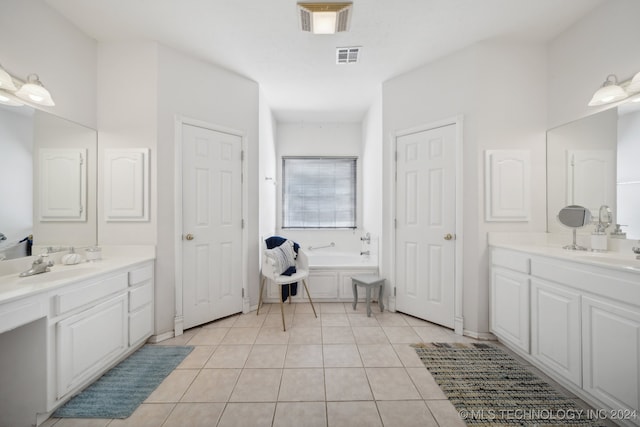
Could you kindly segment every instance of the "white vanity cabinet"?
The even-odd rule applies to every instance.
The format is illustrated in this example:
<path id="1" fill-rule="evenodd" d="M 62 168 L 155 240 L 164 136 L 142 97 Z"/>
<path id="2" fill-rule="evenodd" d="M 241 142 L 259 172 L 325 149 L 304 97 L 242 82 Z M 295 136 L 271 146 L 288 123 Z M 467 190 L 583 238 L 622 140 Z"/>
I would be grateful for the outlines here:
<path id="1" fill-rule="evenodd" d="M 129 330 L 128 341 L 129 346 L 133 346 L 148 338 L 152 334 L 154 317 L 153 306 L 153 295 L 154 291 L 153 282 L 153 264 L 148 264 L 128 272 L 128 281 L 129 287 L 128 294 L 129 298 L 128 313 L 129 322 L 128 325 Z"/>
<path id="2" fill-rule="evenodd" d="M 55 291 L 51 296 L 51 312 L 49 318 L 51 340 L 49 355 L 49 383 L 48 410 L 52 409 L 97 377 L 151 336 L 153 331 L 153 262 L 147 262 L 112 272 L 87 280 L 74 283 Z"/>
<path id="3" fill-rule="evenodd" d="M 56 367 L 57 375 L 56 400 L 62 398 L 102 370 L 121 355 L 127 348 L 127 325 L 126 292 L 120 294 L 97 305 L 65 319 L 56 324 Z"/>
<path id="4" fill-rule="evenodd" d="M 640 425 L 640 274 L 638 270 L 619 268 L 572 260 L 566 256 L 548 256 L 540 251 L 533 253 L 493 246 L 492 251 L 490 311 L 491 331 L 507 346 L 593 405 L 596 410 L 604 409 L 607 415 L 618 415 L 627 419 L 613 421 L 626 425 Z M 576 254 L 576 260 L 584 260 L 588 255 Z"/>
<path id="5" fill-rule="evenodd" d="M 496 248 L 492 254 L 493 267 L 491 272 L 490 293 L 490 329 L 495 335 L 508 342 L 525 352 L 529 352 L 530 342 L 529 338 L 530 324 L 530 291 L 529 258 L 522 254 L 514 254 Z"/>
<path id="6" fill-rule="evenodd" d="M 532 278 L 531 283 L 531 353 L 534 358 L 580 388 L 582 382 L 581 361 L 580 299 L 579 293 L 556 283 L 549 282 L 536 278 Z"/>
<path id="7" fill-rule="evenodd" d="M 582 320 L 584 338 L 583 347 L 583 389 L 612 409 L 631 410 L 638 410 L 640 405 L 640 312 L 638 308 L 614 302 L 605 298 L 583 297 Z M 640 418 L 634 421 L 640 425 Z"/>

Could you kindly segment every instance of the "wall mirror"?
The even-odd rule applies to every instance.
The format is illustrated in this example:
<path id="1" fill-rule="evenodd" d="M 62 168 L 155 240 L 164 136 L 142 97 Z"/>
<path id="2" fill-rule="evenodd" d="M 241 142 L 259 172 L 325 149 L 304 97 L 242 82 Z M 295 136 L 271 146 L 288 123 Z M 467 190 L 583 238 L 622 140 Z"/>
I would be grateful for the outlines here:
<path id="1" fill-rule="evenodd" d="M 96 195 L 97 189 L 97 131 L 46 112 L 27 106 L 16 107 L 0 105 L 0 211 L 0 231 L 7 239 L 0 241 L 0 259 L 9 259 L 25 255 L 26 242 L 18 243 L 32 234 L 34 245 L 57 246 L 84 246 L 95 245 L 97 241 Z M 74 149 L 87 154 L 83 162 L 86 169 L 86 187 L 82 190 L 86 200 L 84 217 L 71 221 L 49 221 L 40 219 L 39 210 L 41 187 L 38 155 L 41 151 L 53 149 Z"/>
<path id="2" fill-rule="evenodd" d="M 640 239 L 640 169 L 637 164 L 640 154 L 640 102 L 629 102 L 618 106 L 552 129 L 547 132 L 547 228 L 549 232 L 560 232 L 564 230 L 557 218 L 557 213 L 566 205 L 580 205 L 586 207 L 594 218 L 598 218 L 600 206 L 605 205 L 612 207 L 612 224 L 622 224 L 628 239 Z"/>

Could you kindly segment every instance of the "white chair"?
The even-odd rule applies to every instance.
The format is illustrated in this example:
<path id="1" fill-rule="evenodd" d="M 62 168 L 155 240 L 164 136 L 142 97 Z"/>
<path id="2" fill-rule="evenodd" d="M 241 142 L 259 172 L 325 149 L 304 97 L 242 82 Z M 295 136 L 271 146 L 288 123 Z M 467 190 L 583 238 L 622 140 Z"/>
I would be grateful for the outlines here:
<path id="1" fill-rule="evenodd" d="M 263 254 L 262 268 L 261 275 L 262 273 L 259 292 L 259 302 L 257 312 L 257 316 L 262 302 L 264 286 L 267 279 L 272 281 L 282 289 L 282 286 L 289 286 L 289 301 L 291 304 L 291 284 L 298 282 L 302 282 L 307 296 L 312 307 L 314 315 L 317 319 L 316 311 L 309 293 L 306 281 L 309 275 L 308 259 L 301 247 L 298 251 L 296 262 L 296 273 L 290 276 L 282 275 L 277 273 L 275 267 L 275 261 L 271 258 Z M 283 331 L 286 331 L 283 303 L 282 299 L 279 295 L 283 326 Z"/>

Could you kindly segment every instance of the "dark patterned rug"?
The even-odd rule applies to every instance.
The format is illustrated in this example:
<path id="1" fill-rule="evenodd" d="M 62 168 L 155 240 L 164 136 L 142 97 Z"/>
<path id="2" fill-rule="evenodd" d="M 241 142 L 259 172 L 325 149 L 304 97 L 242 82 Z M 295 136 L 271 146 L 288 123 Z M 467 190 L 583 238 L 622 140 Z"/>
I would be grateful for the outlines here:
<path id="1" fill-rule="evenodd" d="M 600 426 L 604 425 L 596 412 L 584 409 L 527 370 L 516 360 L 494 345 L 478 343 L 466 344 L 429 343 L 413 345 L 420 358 L 450 401 L 452 402 L 461 417 L 468 425 L 519 426 Z"/>

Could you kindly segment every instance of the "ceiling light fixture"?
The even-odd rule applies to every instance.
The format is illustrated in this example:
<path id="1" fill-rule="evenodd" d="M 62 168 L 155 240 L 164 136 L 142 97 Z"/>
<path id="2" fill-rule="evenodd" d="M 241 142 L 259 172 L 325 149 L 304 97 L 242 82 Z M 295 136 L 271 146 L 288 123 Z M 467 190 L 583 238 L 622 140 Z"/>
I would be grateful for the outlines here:
<path id="1" fill-rule="evenodd" d="M 27 80 L 15 94 L 20 98 L 44 106 L 56 106 L 49 92 L 40 81 L 37 74 L 30 74 L 27 78 Z"/>
<path id="2" fill-rule="evenodd" d="M 300 28 L 303 31 L 315 34 L 333 34 L 340 32 L 348 31 L 350 23 L 352 6 L 352 2 L 346 2 L 342 3 L 298 3 L 299 20 Z"/>
<path id="3" fill-rule="evenodd" d="M 618 84 L 618 80 L 616 76 L 610 73 L 600 89 L 595 92 L 591 100 L 588 104 L 588 106 L 598 106 L 618 101 L 627 98 L 628 96 L 627 92 Z"/>

